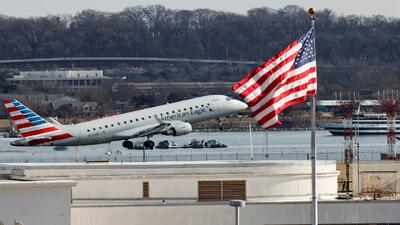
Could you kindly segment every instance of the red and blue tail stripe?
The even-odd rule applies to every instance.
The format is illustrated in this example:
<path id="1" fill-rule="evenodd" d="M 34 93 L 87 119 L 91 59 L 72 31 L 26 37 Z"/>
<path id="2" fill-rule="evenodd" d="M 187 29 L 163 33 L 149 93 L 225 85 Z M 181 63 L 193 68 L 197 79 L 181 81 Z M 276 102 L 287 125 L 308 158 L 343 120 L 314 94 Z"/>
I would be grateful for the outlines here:
<path id="1" fill-rule="evenodd" d="M 60 140 L 72 137 L 69 133 L 64 133 L 60 132 L 59 128 L 50 123 L 49 122 L 15 99 L 11 99 L 9 100 L 5 100 L 4 103 L 6 109 L 10 114 L 11 118 L 14 122 L 19 132 L 22 137 L 27 137 L 38 136 L 46 134 L 47 139 L 32 139 L 32 145 L 44 144 L 44 143 L 53 141 Z"/>
<path id="2" fill-rule="evenodd" d="M 7 110 L 11 114 L 11 119 L 15 122 L 16 126 L 20 133 L 21 137 L 28 137 L 48 133 L 53 132 L 59 130 L 59 129 L 22 104 L 15 99 L 5 100 L 4 103 Z"/>

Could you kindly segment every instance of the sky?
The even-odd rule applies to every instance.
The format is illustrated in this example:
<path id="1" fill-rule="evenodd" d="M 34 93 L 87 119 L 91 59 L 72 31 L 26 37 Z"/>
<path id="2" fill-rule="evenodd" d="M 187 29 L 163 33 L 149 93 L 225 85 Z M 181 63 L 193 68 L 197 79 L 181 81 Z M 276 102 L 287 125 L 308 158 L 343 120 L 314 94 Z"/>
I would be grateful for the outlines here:
<path id="1" fill-rule="evenodd" d="M 339 15 L 348 15 L 352 14 L 369 16 L 380 14 L 389 17 L 396 17 L 400 18 L 400 0 L 306 0 L 0 0 L 1 5 L 0 10 L 0 14 L 9 16 L 22 17 L 29 17 L 46 16 L 50 14 L 68 14 L 73 15 L 85 9 L 91 9 L 112 12 L 118 12 L 129 6 L 140 5 L 145 6 L 157 4 L 163 5 L 168 8 L 177 9 L 185 9 L 208 8 L 217 10 L 233 12 L 245 14 L 249 9 L 259 7 L 281 8 L 289 4 L 298 5 L 306 9 L 312 7 L 319 9 L 329 8 Z"/>

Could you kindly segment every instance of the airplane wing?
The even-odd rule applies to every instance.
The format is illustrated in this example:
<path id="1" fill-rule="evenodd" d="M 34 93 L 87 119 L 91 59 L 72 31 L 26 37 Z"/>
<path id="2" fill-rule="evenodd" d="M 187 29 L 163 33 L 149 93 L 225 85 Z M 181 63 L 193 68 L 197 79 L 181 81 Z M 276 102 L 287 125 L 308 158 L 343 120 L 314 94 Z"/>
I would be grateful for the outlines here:
<path id="1" fill-rule="evenodd" d="M 161 134 L 159 133 L 165 132 L 165 130 L 171 125 L 168 123 L 163 123 L 151 128 L 144 129 L 135 133 L 134 134 L 130 136 L 130 138 L 134 138 L 145 137 L 152 136 L 156 134 Z"/>
<path id="2" fill-rule="evenodd" d="M 186 134 L 191 132 L 192 131 L 192 127 L 189 123 L 182 121 L 176 120 L 165 122 L 154 116 L 155 120 L 156 118 L 157 123 L 150 124 L 145 126 L 139 127 L 118 133 L 118 134 L 115 135 L 120 138 L 127 139 L 143 137 L 150 137 L 157 134 L 168 135 L 178 136 Z"/>
<path id="3" fill-rule="evenodd" d="M 129 130 L 118 133 L 117 136 L 121 136 L 128 139 L 134 138 L 147 137 L 151 136 L 165 132 L 170 127 L 171 123 L 167 123 L 161 120 L 156 116 L 154 116 L 156 119 L 158 123 L 155 123 L 147 126 Z"/>

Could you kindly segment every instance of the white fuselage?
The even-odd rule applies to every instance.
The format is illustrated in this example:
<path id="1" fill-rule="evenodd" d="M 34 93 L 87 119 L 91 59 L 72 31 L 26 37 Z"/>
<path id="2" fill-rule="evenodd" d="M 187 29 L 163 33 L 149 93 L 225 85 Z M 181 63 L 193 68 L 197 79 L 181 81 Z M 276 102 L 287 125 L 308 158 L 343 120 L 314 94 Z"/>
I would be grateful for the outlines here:
<path id="1" fill-rule="evenodd" d="M 217 118 L 239 112 L 247 108 L 246 104 L 240 101 L 232 99 L 226 96 L 220 95 L 211 95 L 182 101 L 122 114 L 103 118 L 72 125 L 67 125 L 60 127 L 63 131 L 72 135 L 72 137 L 67 139 L 54 141 L 44 145 L 64 146 L 87 145 L 105 143 L 114 141 L 131 139 L 132 135 L 144 129 L 148 129 L 157 126 L 161 122 L 180 121 L 190 123 Z"/>

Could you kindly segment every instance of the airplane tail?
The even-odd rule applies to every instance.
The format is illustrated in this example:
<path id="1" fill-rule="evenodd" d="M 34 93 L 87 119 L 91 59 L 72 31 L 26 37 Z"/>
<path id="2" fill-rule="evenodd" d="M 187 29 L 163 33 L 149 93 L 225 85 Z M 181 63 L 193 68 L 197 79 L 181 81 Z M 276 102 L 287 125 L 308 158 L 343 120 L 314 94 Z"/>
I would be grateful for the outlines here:
<path id="1" fill-rule="evenodd" d="M 59 130 L 60 129 L 52 124 L 15 99 L 11 99 L 7 100 L 4 100 L 4 104 L 12 119 L 15 124 L 17 129 L 22 137 L 28 137 L 37 135 L 44 134 Z"/>

